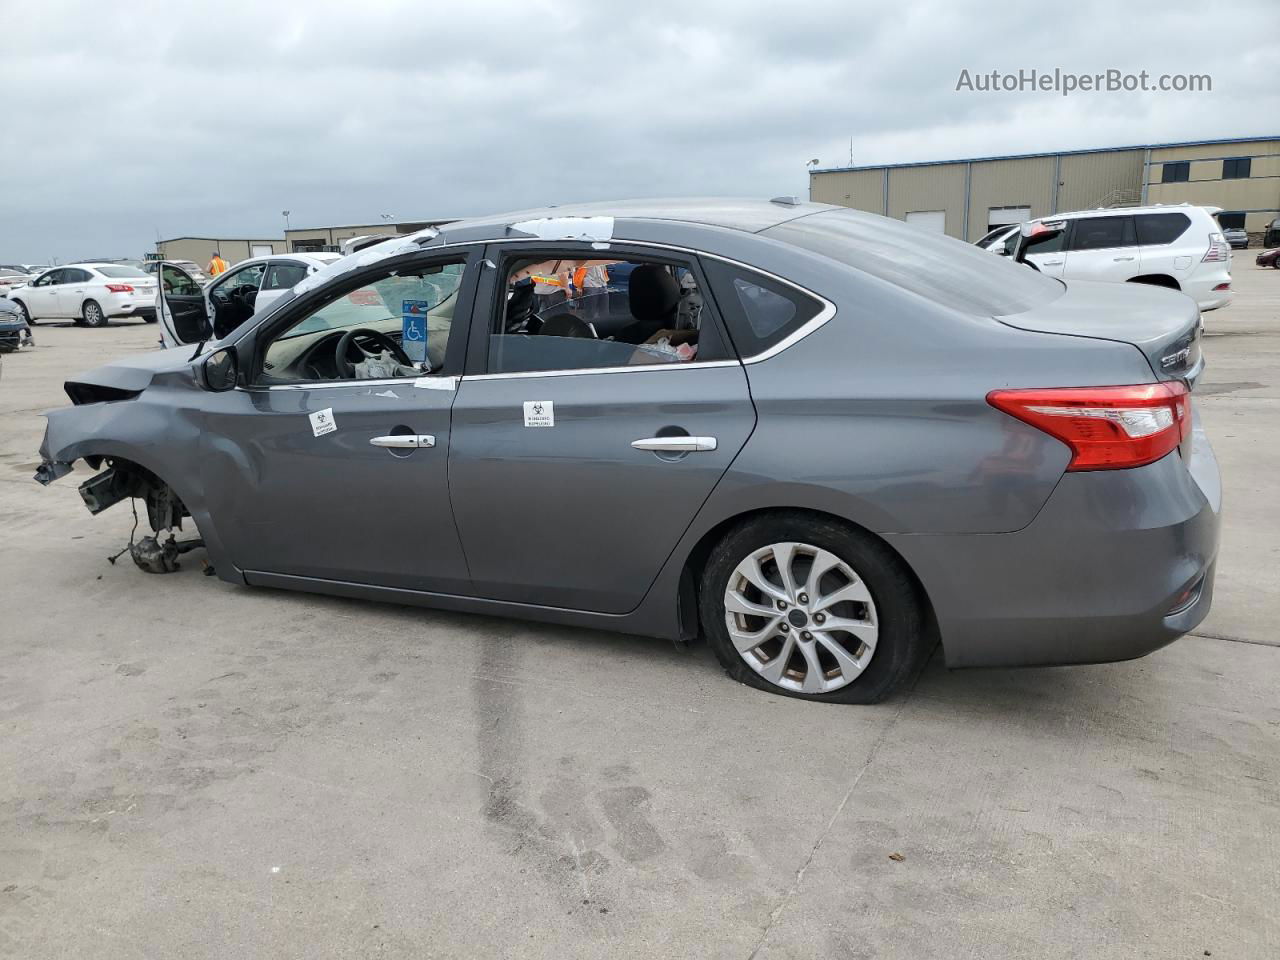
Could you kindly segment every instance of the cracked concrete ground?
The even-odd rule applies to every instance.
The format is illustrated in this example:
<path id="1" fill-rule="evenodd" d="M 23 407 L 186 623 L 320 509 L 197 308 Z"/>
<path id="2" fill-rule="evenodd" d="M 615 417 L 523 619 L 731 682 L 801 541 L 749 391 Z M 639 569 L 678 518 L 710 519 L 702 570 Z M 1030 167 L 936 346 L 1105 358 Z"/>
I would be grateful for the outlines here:
<path id="1" fill-rule="evenodd" d="M 1280 274 L 1236 257 L 1237 304 L 1207 317 L 1209 370 L 1197 400 L 1224 468 L 1226 516 L 1215 609 L 1198 634 L 1135 663 L 1070 669 L 947 673 L 937 656 L 909 695 L 877 707 L 825 707 L 763 695 L 728 681 L 704 648 L 683 656 L 661 641 L 233 586 L 201 575 L 198 551 L 171 577 L 105 562 L 126 540 L 132 519 L 126 508 L 89 518 L 69 477 L 45 490 L 31 482 L 46 407 L 62 404 L 61 379 L 115 354 L 150 348 L 156 328 L 133 324 L 95 330 L 39 325 L 36 351 L 5 357 L 0 387 L 0 790 L 0 955 L 20 957 L 585 957 L 1114 958 L 1273 958 L 1280 955 L 1280 536 Z"/>

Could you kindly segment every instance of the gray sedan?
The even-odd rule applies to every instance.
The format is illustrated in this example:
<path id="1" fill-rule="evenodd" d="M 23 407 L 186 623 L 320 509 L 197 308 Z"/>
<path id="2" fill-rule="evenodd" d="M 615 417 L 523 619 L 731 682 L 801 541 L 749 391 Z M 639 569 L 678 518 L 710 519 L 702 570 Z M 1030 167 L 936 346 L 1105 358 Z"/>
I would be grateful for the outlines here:
<path id="1" fill-rule="evenodd" d="M 837 702 L 875 702 L 910 680 L 940 639 L 948 666 L 1088 663 L 1143 656 L 1197 626 L 1210 607 L 1221 508 L 1218 468 L 1190 401 L 1202 365 L 1199 314 L 1190 298 L 1168 289 L 1054 280 L 960 242 L 867 214 L 784 198 L 774 201 L 644 201 L 550 209 L 455 223 L 387 241 L 331 264 L 215 343 L 199 296 L 166 296 L 159 319 L 188 346 L 123 359 L 67 382 L 73 406 L 50 412 L 37 480 L 53 482 L 81 458 L 97 471 L 80 488 L 91 513 L 137 497 L 156 535 L 132 544 L 134 560 L 148 571 L 173 570 L 184 550 L 203 545 L 218 576 L 230 582 L 520 617 L 709 643 L 732 678 L 770 692 Z"/>

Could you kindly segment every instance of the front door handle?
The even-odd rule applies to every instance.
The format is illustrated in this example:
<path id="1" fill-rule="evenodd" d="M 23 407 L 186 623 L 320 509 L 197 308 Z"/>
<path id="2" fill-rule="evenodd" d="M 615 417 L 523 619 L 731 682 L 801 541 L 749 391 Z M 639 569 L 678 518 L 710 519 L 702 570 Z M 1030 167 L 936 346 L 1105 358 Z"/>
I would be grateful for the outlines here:
<path id="1" fill-rule="evenodd" d="M 1113 262 L 1128 262 L 1132 261 L 1136 258 L 1132 256 L 1125 257 L 1117 257 L 1113 258 Z"/>
<path id="2" fill-rule="evenodd" d="M 431 435 L 393 435 L 373 437 L 369 441 L 371 445 L 387 448 L 404 449 L 431 448 L 435 446 L 435 437 Z"/>
<path id="3" fill-rule="evenodd" d="M 1056 260 L 1054 261 L 1044 261 L 1044 266 L 1056 266 L 1061 265 L 1065 262 L 1061 260 Z"/>
<path id="4" fill-rule="evenodd" d="M 645 438 L 632 441 L 631 445 L 634 449 L 660 452 L 678 452 L 682 453 L 712 451 L 717 450 L 717 441 L 716 437 L 678 435 L 674 436 Z"/>

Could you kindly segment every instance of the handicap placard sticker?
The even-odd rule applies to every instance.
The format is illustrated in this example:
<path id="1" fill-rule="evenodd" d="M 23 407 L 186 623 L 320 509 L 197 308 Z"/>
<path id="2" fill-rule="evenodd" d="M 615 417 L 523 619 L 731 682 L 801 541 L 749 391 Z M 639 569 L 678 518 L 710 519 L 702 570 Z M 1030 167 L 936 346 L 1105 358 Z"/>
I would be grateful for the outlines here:
<path id="1" fill-rule="evenodd" d="M 402 348 L 412 363 L 423 363 L 427 356 L 427 313 L 430 307 L 430 300 L 402 300 Z"/>

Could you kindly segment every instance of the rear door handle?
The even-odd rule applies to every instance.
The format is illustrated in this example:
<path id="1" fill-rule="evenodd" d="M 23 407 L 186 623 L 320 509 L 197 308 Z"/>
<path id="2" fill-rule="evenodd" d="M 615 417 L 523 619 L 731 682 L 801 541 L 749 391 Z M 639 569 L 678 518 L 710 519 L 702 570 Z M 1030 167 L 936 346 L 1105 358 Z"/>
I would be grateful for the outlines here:
<path id="1" fill-rule="evenodd" d="M 374 437 L 369 440 L 371 445 L 387 448 L 405 449 L 430 448 L 435 446 L 435 437 L 431 435 L 409 435 L 393 435 Z"/>
<path id="2" fill-rule="evenodd" d="M 1061 260 L 1056 260 L 1054 261 L 1044 261 L 1044 266 L 1056 266 L 1061 265 L 1065 262 Z"/>
<path id="3" fill-rule="evenodd" d="M 1117 257 L 1113 258 L 1113 262 L 1128 262 L 1132 261 L 1136 258 L 1132 256 L 1125 257 Z"/>
<path id="4" fill-rule="evenodd" d="M 713 451 L 717 449 L 717 441 L 715 437 L 681 435 L 677 436 L 644 438 L 632 441 L 631 445 L 634 449 L 660 452 L 698 452 Z"/>

